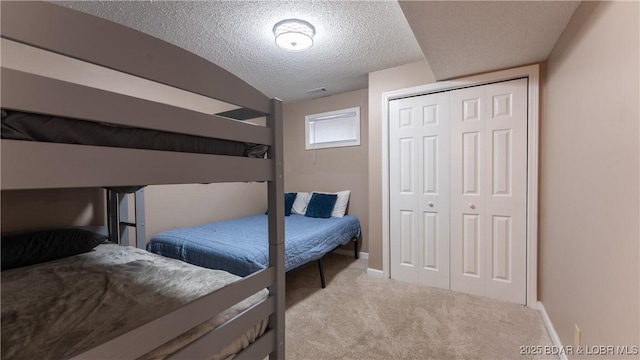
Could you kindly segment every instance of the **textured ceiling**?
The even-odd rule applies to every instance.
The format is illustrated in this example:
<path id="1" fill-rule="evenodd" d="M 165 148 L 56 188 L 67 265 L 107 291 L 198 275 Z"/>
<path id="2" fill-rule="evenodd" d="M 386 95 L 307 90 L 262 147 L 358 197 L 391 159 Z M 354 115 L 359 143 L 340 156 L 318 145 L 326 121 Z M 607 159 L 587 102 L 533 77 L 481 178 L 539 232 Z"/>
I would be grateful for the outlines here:
<path id="1" fill-rule="evenodd" d="M 102 17 L 133 28 L 167 41 L 208 59 L 238 76 L 269 96 L 290 102 L 365 88 L 369 85 L 367 73 L 425 59 L 403 15 L 398 3 L 394 1 L 375 1 L 371 2 L 349 1 L 210 1 L 203 2 L 179 1 L 86 1 L 82 2 L 56 2 L 59 4 Z M 298 18 L 310 22 L 315 28 L 314 46 L 309 50 L 298 53 L 288 52 L 276 47 L 272 29 L 277 22 L 289 18 Z M 327 92 L 310 95 L 304 91 L 325 86 Z"/>
<path id="2" fill-rule="evenodd" d="M 174 44 L 199 55 L 228 70 L 269 96 L 292 102 L 368 87 L 368 73 L 421 60 L 426 58 L 437 80 L 445 79 L 544 61 L 578 5 L 578 1 L 403 1 L 399 3 L 394 1 L 262 1 L 65 1 L 60 4 L 123 24 Z M 316 30 L 313 47 L 305 52 L 293 53 L 276 48 L 272 29 L 275 23 L 288 18 L 298 18 L 312 23 Z M 305 91 L 325 87 L 327 92 L 309 93 Z"/>
<path id="3" fill-rule="evenodd" d="M 580 5 L 580 1 L 400 1 L 405 16 L 417 39 L 436 79 L 442 80 L 538 62 L 546 60 L 557 40 L 576 9 Z"/>

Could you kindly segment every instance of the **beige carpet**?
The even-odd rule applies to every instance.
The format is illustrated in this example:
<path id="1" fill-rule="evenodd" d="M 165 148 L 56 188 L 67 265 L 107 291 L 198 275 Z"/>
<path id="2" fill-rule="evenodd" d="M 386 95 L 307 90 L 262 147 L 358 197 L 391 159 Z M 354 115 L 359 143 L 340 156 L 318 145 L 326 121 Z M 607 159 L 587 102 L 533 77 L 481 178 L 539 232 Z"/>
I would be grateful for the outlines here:
<path id="1" fill-rule="evenodd" d="M 526 359 L 530 357 L 520 355 L 520 347 L 528 345 L 548 346 L 552 344 L 538 311 L 519 305 L 511 304 L 480 297 L 376 278 L 366 274 L 367 261 L 336 254 L 328 254 L 323 261 L 327 285 L 325 289 L 320 289 L 317 263 L 312 263 L 287 274 L 286 305 L 286 356 L 287 360 L 302 359 L 314 360 L 329 359 Z"/>

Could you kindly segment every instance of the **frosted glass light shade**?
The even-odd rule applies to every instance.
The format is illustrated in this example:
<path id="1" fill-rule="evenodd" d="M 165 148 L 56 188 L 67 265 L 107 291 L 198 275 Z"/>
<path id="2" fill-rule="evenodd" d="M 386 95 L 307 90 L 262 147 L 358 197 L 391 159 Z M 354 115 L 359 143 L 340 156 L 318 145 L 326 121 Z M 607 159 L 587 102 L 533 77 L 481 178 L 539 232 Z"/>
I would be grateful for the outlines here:
<path id="1" fill-rule="evenodd" d="M 274 32 L 276 45 L 281 48 L 290 51 L 297 52 L 309 49 L 313 44 L 313 37 L 315 34 L 315 29 L 312 25 L 305 21 L 297 19 L 289 19 L 278 22 L 274 27 L 272 32 Z"/>

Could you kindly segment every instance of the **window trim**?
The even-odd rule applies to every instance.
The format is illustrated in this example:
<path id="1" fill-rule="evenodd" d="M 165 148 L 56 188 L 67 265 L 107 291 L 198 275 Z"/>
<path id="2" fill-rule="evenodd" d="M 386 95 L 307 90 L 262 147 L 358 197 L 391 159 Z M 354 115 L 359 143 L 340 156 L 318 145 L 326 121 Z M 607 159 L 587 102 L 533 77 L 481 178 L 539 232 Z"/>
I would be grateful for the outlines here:
<path id="1" fill-rule="evenodd" d="M 360 107 L 349 108 L 310 115 L 305 116 L 305 150 L 311 150 L 327 148 L 358 146 L 361 144 L 360 137 Z M 333 120 L 342 119 L 343 117 L 347 121 L 351 121 L 355 124 L 356 134 L 355 139 L 348 139 L 316 143 L 318 142 L 312 142 L 310 138 L 312 129 L 310 128 L 317 122 L 325 120 Z"/>

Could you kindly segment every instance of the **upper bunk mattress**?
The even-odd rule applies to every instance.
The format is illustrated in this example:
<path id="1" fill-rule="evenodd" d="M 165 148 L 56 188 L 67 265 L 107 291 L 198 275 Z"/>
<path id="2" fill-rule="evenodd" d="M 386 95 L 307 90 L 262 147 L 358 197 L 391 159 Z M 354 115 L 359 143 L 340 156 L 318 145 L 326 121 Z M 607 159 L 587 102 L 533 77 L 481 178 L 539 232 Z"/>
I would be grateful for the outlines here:
<path id="1" fill-rule="evenodd" d="M 206 269 L 152 254 L 140 249 L 109 244 L 96 246 L 94 251 L 54 261 L 9 270 L 1 271 L 2 304 L 1 313 L 2 359 L 64 359 L 87 350 L 170 312 L 198 298 L 239 279 L 237 276 L 221 271 Z M 146 355 L 142 359 L 162 359 L 175 352 L 230 318 L 238 314 L 267 296 L 267 291 L 263 290 Z M 240 338 L 225 347 L 214 358 L 225 359 L 246 347 L 266 330 L 267 319 L 251 328 Z"/>
<path id="2" fill-rule="evenodd" d="M 169 151 L 263 158 L 269 146 L 264 145 L 218 139 L 146 129 L 105 124 L 96 122 L 8 110 L 3 109 L 1 117 L 1 138 L 6 139 L 48 142 L 87 145 Z"/>
<path id="3" fill-rule="evenodd" d="M 160 233 L 154 236 L 147 245 L 148 250 L 157 254 L 182 260 L 189 263 L 209 268 L 224 270 L 240 276 L 246 276 L 268 266 L 268 216 L 263 214 L 196 226 L 172 229 Z M 340 245 L 345 245 L 355 237 L 360 236 L 360 224 L 356 217 L 348 215 L 341 218 L 314 218 L 292 214 L 285 217 L 285 270 L 289 271 L 310 261 L 317 260 Z"/>

